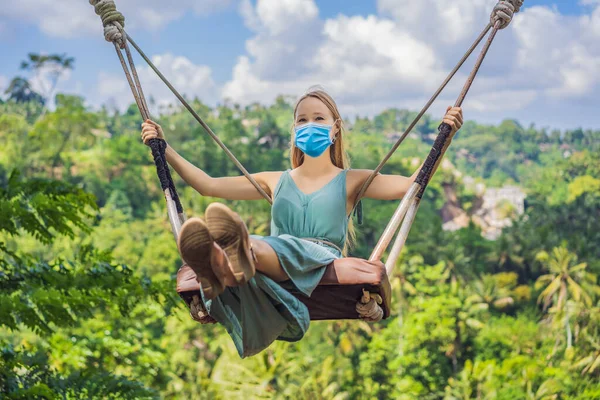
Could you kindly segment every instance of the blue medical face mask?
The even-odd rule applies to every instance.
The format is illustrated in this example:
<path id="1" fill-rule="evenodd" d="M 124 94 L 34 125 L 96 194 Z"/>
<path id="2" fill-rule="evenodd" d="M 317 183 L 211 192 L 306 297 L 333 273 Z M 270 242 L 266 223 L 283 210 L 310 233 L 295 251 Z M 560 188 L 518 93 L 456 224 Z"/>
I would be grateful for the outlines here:
<path id="1" fill-rule="evenodd" d="M 299 148 L 302 152 L 311 157 L 314 158 L 318 157 L 324 153 L 333 143 L 330 137 L 330 133 L 333 125 L 318 124 L 316 123 L 307 123 L 295 128 L 295 146 Z"/>

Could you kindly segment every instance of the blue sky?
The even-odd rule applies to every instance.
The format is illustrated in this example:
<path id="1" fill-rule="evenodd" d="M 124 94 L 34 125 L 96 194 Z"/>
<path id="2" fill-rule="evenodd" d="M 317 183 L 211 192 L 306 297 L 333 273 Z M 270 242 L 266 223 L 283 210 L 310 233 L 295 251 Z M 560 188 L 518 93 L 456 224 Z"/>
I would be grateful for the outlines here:
<path id="1" fill-rule="evenodd" d="M 372 115 L 390 106 L 418 109 L 486 21 L 490 8 L 489 0 L 456 0 L 463 22 L 448 33 L 439 30 L 445 20 L 438 6 L 442 0 L 367 1 L 360 0 L 182 0 L 170 9 L 158 0 L 117 0 L 117 5 L 128 18 L 128 30 L 149 55 L 162 57 L 166 75 L 183 84 L 182 90 L 213 105 L 226 97 L 243 104 L 255 101 L 270 103 L 279 91 L 295 96 L 311 83 L 320 83 L 330 90 L 349 114 Z M 523 123 L 571 128 L 575 127 L 600 128 L 600 117 L 596 114 L 599 104 L 592 94 L 600 85 L 600 31 L 585 21 L 600 21 L 600 3 L 596 0 L 526 0 L 524 10 L 516 16 L 514 25 L 501 33 L 482 72 L 481 83 L 476 81 L 471 104 L 465 103 L 466 114 L 479 121 L 495 123 L 505 118 L 517 118 Z M 109 101 L 112 84 L 116 97 L 127 97 L 122 84 L 121 69 L 111 45 L 102 38 L 100 21 L 85 0 L 63 0 L 65 5 L 47 11 L 44 0 L 18 2 L 0 1 L 0 45 L 2 52 L 0 67 L 0 89 L 19 72 L 19 65 L 28 53 L 65 53 L 76 58 L 76 68 L 59 86 L 59 90 L 81 94 L 94 106 Z M 167 102 L 171 100 L 139 60 L 140 73 L 151 94 Z M 556 63 L 547 53 L 562 52 L 565 58 L 577 61 Z M 334 55 L 340 58 L 330 66 L 313 66 Z M 561 29 L 571 40 L 547 38 Z M 451 102 L 454 95 L 450 94 L 441 101 Z M 543 22 L 552 19 L 558 28 Z M 390 55 L 386 54 L 385 46 L 391 46 Z M 532 51 L 530 42 L 539 42 Z M 441 112 L 441 104 L 431 111 Z M 170 66 L 174 63 L 182 65 L 179 69 Z"/>

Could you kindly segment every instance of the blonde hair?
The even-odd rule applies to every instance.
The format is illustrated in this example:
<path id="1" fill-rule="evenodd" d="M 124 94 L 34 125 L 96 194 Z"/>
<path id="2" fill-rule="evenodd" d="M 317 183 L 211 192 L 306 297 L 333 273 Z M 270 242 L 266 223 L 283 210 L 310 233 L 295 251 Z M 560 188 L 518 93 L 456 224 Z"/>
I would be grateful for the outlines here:
<path id="1" fill-rule="evenodd" d="M 334 121 L 334 126 L 338 124 L 339 130 L 334 143 L 329 149 L 330 153 L 330 159 L 333 165 L 342 169 L 350 169 L 350 161 L 344 145 L 344 139 L 346 134 L 346 130 L 343 121 L 336 104 L 332 97 L 322 89 L 309 91 L 298 100 L 294 109 L 294 120 L 295 120 L 299 104 L 305 99 L 309 97 L 316 98 L 326 105 L 333 117 Z M 305 158 L 305 154 L 301 150 L 295 146 L 294 136 L 295 134 L 294 125 L 292 125 L 292 136 L 290 152 L 290 160 L 293 170 L 303 164 Z M 351 217 L 348 223 L 348 230 L 345 244 L 343 250 L 343 256 L 347 254 L 348 249 L 354 245 L 356 237 L 355 229 Z"/>

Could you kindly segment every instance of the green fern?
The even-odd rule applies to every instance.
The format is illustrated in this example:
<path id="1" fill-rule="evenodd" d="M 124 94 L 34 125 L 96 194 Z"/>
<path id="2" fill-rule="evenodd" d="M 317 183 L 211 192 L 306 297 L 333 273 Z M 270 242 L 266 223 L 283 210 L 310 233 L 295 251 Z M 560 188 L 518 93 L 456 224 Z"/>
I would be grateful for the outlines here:
<path id="1" fill-rule="evenodd" d="M 176 305 L 177 301 L 169 282 L 152 282 L 148 277 L 135 274 L 131 268 L 114 262 L 109 252 L 98 251 L 91 245 L 80 246 L 73 260 L 56 259 L 49 261 L 35 259 L 32 255 L 15 250 L 0 241 L 0 327 L 16 333 L 27 329 L 36 333 L 40 338 L 47 339 L 65 329 L 75 329 L 87 320 L 101 317 L 110 309 L 127 318 L 139 303 L 155 302 L 168 309 Z M 90 229 L 87 224 L 97 211 L 94 197 L 75 186 L 62 182 L 44 179 L 22 179 L 18 171 L 13 171 L 8 178 L 0 172 L 0 236 L 18 236 L 24 233 L 31 235 L 43 245 L 50 245 L 57 236 L 75 237 L 76 232 L 88 233 Z M 135 382 L 104 369 L 102 365 L 91 365 L 77 372 L 62 373 L 49 367 L 49 350 L 46 346 L 14 349 L 8 342 L 0 340 L 0 398 L 18 399 L 33 398 L 53 399 L 58 398 L 80 399 L 95 398 L 125 399 L 130 398 L 157 398 L 156 393 Z"/>
<path id="2" fill-rule="evenodd" d="M 19 172 L 15 169 L 8 178 L 0 176 L 0 232 L 16 235 L 22 229 L 33 236 L 42 243 L 50 243 L 56 234 L 74 238 L 74 226 L 85 232 L 90 230 L 85 221 L 94 215 L 90 212 L 98 209 L 93 196 L 79 188 L 64 182 L 46 179 L 37 179 L 22 180 Z M 0 251 L 5 250 L 5 246 L 1 246 Z"/>

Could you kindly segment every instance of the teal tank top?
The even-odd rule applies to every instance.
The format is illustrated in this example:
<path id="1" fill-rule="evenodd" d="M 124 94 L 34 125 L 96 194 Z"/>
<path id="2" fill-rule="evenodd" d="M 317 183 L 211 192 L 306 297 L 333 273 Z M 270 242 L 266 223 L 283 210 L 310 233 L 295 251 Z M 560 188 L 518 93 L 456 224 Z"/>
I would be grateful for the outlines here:
<path id="1" fill-rule="evenodd" d="M 271 237 L 286 234 L 300 238 L 309 238 L 328 241 L 336 244 L 339 248 L 343 248 L 346 240 L 348 225 L 348 219 L 346 212 L 347 193 L 346 188 L 346 176 L 347 170 L 342 171 L 322 188 L 310 194 L 306 194 L 299 189 L 290 175 L 290 170 L 286 170 L 282 175 L 274 191 L 274 199 L 272 208 L 271 231 Z"/>

